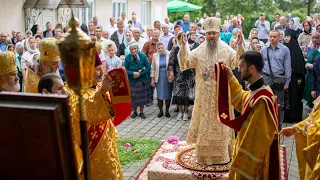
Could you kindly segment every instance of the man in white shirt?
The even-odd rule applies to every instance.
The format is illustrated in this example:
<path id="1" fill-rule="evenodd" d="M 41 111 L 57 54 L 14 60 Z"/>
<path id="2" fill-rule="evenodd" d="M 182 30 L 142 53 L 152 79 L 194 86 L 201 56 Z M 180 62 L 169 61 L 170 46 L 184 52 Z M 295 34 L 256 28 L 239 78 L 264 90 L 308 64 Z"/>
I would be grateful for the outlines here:
<path id="1" fill-rule="evenodd" d="M 116 45 L 118 50 L 120 47 L 120 46 L 124 41 L 124 22 L 121 20 L 119 20 L 117 24 L 117 28 L 118 30 L 114 32 L 111 36 L 110 40 L 112 40 Z M 120 56 L 120 51 L 117 51 L 119 52 L 115 55 Z"/>
<path id="2" fill-rule="evenodd" d="M 88 35 L 92 35 L 95 34 L 95 28 L 93 20 L 92 22 L 91 20 L 88 24 Z"/>
<path id="3" fill-rule="evenodd" d="M 142 35 L 146 41 L 148 41 L 152 39 L 152 37 L 153 27 L 149 26 L 148 26 L 146 30 Z"/>
<path id="4" fill-rule="evenodd" d="M 170 41 L 174 36 L 173 34 L 169 32 L 169 28 L 168 24 L 164 23 L 163 25 L 162 23 L 162 28 L 163 34 L 160 35 L 160 41 L 164 43 L 165 47 L 166 50 Z"/>
<path id="5" fill-rule="evenodd" d="M 116 18 L 112 17 L 110 19 L 110 24 L 107 28 L 109 34 L 109 38 L 110 38 L 112 34 L 116 31 L 117 31 L 116 22 L 115 24 L 115 19 Z"/>
<path id="6" fill-rule="evenodd" d="M 146 41 L 145 39 L 141 37 L 141 32 L 140 28 L 133 28 L 133 35 L 134 39 L 133 37 L 134 42 L 136 42 L 138 44 L 139 48 L 140 52 L 141 51 Z"/>
<path id="7" fill-rule="evenodd" d="M 128 21 L 128 19 L 126 17 L 126 13 L 123 12 L 121 15 L 121 18 L 124 23 L 125 27 L 127 25 Z"/>
<path id="8" fill-rule="evenodd" d="M 117 48 L 114 42 L 110 40 L 106 39 L 102 37 L 102 29 L 100 27 L 96 27 L 95 30 L 95 35 L 97 39 L 97 41 L 101 44 L 102 48 L 102 52 L 105 53 L 104 55 L 106 56 L 106 47 L 110 44 L 112 44 L 114 47 L 116 52 L 117 50 Z"/>
<path id="9" fill-rule="evenodd" d="M 93 18 L 93 22 L 96 28 L 97 27 L 101 27 L 99 28 L 103 29 L 102 25 L 98 23 L 98 17 L 96 16 L 94 17 Z"/>
<path id="10" fill-rule="evenodd" d="M 165 17 L 165 23 L 168 24 L 169 32 L 173 34 L 174 32 L 174 25 L 170 22 L 170 18 L 169 17 Z"/>

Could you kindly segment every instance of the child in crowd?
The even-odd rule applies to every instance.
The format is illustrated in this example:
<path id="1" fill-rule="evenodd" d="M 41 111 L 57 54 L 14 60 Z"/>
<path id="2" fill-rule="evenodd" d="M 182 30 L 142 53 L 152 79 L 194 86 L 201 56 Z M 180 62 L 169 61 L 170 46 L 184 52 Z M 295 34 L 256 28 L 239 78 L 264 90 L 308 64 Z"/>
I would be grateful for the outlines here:
<path id="1" fill-rule="evenodd" d="M 108 54 L 106 59 L 107 69 L 106 71 L 108 72 L 114 69 L 122 67 L 122 63 L 123 64 L 120 58 L 115 55 L 116 52 L 115 49 L 112 44 L 109 44 L 106 49 Z"/>

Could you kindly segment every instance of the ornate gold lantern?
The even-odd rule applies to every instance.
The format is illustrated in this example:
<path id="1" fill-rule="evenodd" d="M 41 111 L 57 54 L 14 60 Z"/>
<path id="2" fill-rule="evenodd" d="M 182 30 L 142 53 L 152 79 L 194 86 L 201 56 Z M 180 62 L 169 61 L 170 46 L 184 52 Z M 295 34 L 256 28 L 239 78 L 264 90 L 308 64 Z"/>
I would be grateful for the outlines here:
<path id="1" fill-rule="evenodd" d="M 58 46 L 67 82 L 68 87 L 74 90 L 79 97 L 80 122 L 81 134 L 82 146 L 84 162 L 84 174 L 86 180 L 90 179 L 90 163 L 88 145 L 87 122 L 86 109 L 83 96 L 87 89 L 91 87 L 94 83 L 95 51 L 95 45 L 87 35 L 79 29 L 79 22 L 72 12 L 72 16 L 68 24 L 71 30 L 59 43 L 58 41 Z"/>

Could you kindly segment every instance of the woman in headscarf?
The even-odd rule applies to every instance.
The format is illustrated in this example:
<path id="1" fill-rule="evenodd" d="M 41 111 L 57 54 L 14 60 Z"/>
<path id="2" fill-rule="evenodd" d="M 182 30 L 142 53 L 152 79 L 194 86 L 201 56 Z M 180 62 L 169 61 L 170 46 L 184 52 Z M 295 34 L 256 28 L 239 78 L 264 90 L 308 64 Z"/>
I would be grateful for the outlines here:
<path id="1" fill-rule="evenodd" d="M 171 51 L 174 46 L 174 43 L 176 43 L 176 38 L 178 34 L 182 29 L 181 26 L 180 27 L 177 23 L 174 27 L 174 37 L 171 38 L 168 44 L 167 50 Z"/>
<path id="2" fill-rule="evenodd" d="M 304 31 L 299 35 L 298 40 L 299 45 L 301 48 L 302 49 L 303 49 L 310 43 L 312 38 L 311 35 L 311 23 L 307 21 L 303 23 L 303 25 Z"/>
<path id="3" fill-rule="evenodd" d="M 190 31 L 188 39 L 188 45 L 189 43 L 190 50 L 196 49 L 199 45 L 199 43 L 195 42 L 196 36 L 196 32 L 194 31 Z"/>
<path id="4" fill-rule="evenodd" d="M 156 46 L 157 48 L 157 53 L 153 55 L 151 70 L 150 76 L 151 78 L 151 82 L 152 86 L 156 88 L 158 105 L 159 109 L 159 113 L 157 117 L 160 118 L 164 115 L 163 110 L 163 101 L 165 101 L 166 110 L 165 115 L 165 117 L 169 118 L 170 116 L 169 109 L 171 101 L 172 95 L 172 80 L 174 79 L 169 80 L 169 73 L 168 69 L 169 57 L 170 53 L 169 51 L 165 49 L 165 46 L 163 42 L 158 42 Z"/>
<path id="5" fill-rule="evenodd" d="M 182 120 L 187 121 L 189 118 L 188 113 L 188 109 L 190 104 L 193 104 L 193 101 L 189 99 L 189 96 L 193 89 L 195 83 L 194 78 L 194 76 L 192 70 L 181 71 L 179 66 L 177 54 L 178 54 L 180 48 L 182 32 L 179 32 L 177 36 L 176 41 L 177 45 L 173 47 L 171 51 L 170 52 L 169 63 L 168 68 L 169 66 L 170 76 L 174 73 L 173 90 L 172 94 L 173 94 L 172 104 L 177 104 L 179 113 L 177 119 L 178 120 Z"/>
<path id="6" fill-rule="evenodd" d="M 288 47 L 290 51 L 291 63 L 292 74 L 291 75 L 291 80 L 289 86 L 288 92 L 289 96 L 289 100 L 290 110 L 286 112 L 286 118 L 290 122 L 298 122 L 302 120 L 303 104 L 302 102 L 305 82 L 305 64 L 304 59 L 301 48 L 300 47 L 297 41 L 296 37 L 296 33 L 297 32 L 292 29 L 286 29 L 285 32 L 284 45 Z"/>
<path id="7" fill-rule="evenodd" d="M 149 86 L 149 79 L 150 71 L 151 67 L 146 55 L 140 52 L 139 47 L 137 43 L 131 43 L 133 44 L 129 45 L 130 53 L 125 57 L 124 66 L 126 68 L 130 85 L 132 102 L 133 113 L 130 117 L 134 119 L 138 116 L 137 111 L 137 107 L 140 107 L 140 112 L 139 117 L 143 119 L 147 119 L 143 112 L 144 109 L 144 105 L 148 104 L 149 99 L 147 95 L 148 90 Z"/>
<path id="8" fill-rule="evenodd" d="M 21 63 L 21 67 L 22 71 L 23 79 L 26 80 L 26 72 L 28 68 L 33 69 L 35 72 L 34 65 L 33 54 L 40 54 L 39 50 L 36 47 L 36 41 L 34 37 L 29 37 L 26 41 L 26 50 L 23 55 L 22 58 Z"/>
<path id="9" fill-rule="evenodd" d="M 129 45 L 132 43 L 133 43 L 134 40 L 132 39 L 133 35 L 131 31 L 126 31 L 125 34 L 125 38 L 122 44 L 121 43 L 119 48 L 120 52 L 120 56 L 123 55 L 127 56 L 130 52 L 128 50 Z"/>
<path id="10" fill-rule="evenodd" d="M 308 58 L 311 53 L 314 49 L 318 49 L 320 45 L 320 33 L 315 32 L 311 34 L 312 39 L 311 41 L 303 51 L 305 59 L 306 58 Z"/>
<path id="11" fill-rule="evenodd" d="M 259 30 L 257 28 L 253 28 L 250 32 L 248 38 L 248 45 L 249 43 L 248 48 L 248 50 L 253 50 L 253 47 L 251 43 L 252 38 L 258 38 L 258 37 Z M 261 41 L 258 39 L 259 41 L 260 46 L 263 47 L 265 44 Z"/>
<path id="12" fill-rule="evenodd" d="M 289 26 L 291 30 L 292 28 L 295 32 L 297 37 L 297 39 L 302 32 L 303 32 L 299 27 L 299 23 L 297 18 L 294 18 L 289 21 Z"/>
<path id="13" fill-rule="evenodd" d="M 11 51 L 11 52 L 15 53 L 15 46 L 13 44 L 9 44 L 6 48 L 7 51 Z"/>

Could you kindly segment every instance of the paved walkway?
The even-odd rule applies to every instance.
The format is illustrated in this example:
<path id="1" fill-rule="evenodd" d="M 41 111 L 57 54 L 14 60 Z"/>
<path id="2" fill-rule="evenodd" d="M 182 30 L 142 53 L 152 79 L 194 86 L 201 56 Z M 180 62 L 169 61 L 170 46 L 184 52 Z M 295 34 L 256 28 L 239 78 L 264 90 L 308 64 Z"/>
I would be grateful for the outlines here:
<path id="1" fill-rule="evenodd" d="M 153 104 L 153 106 L 145 108 L 145 114 L 147 118 L 144 120 L 140 118 L 132 119 L 130 118 L 117 127 L 117 129 L 120 135 L 120 138 L 131 138 L 142 139 L 140 138 L 151 139 L 149 138 L 155 139 L 166 140 L 168 136 L 173 135 L 177 135 L 181 140 L 185 139 L 186 135 L 189 125 L 190 121 L 176 121 L 177 113 L 173 112 L 174 107 L 171 107 L 170 110 L 171 118 L 157 118 L 158 110 L 157 106 Z M 281 144 L 284 144 L 287 148 L 287 155 L 289 175 L 289 180 L 299 180 L 298 166 L 295 149 L 295 145 L 294 138 L 290 137 L 291 138 L 281 139 Z M 123 167 L 124 176 L 126 180 L 133 180 L 139 173 L 142 167 L 144 166 L 148 159 Z M 289 123 L 284 126 L 291 126 Z"/>

